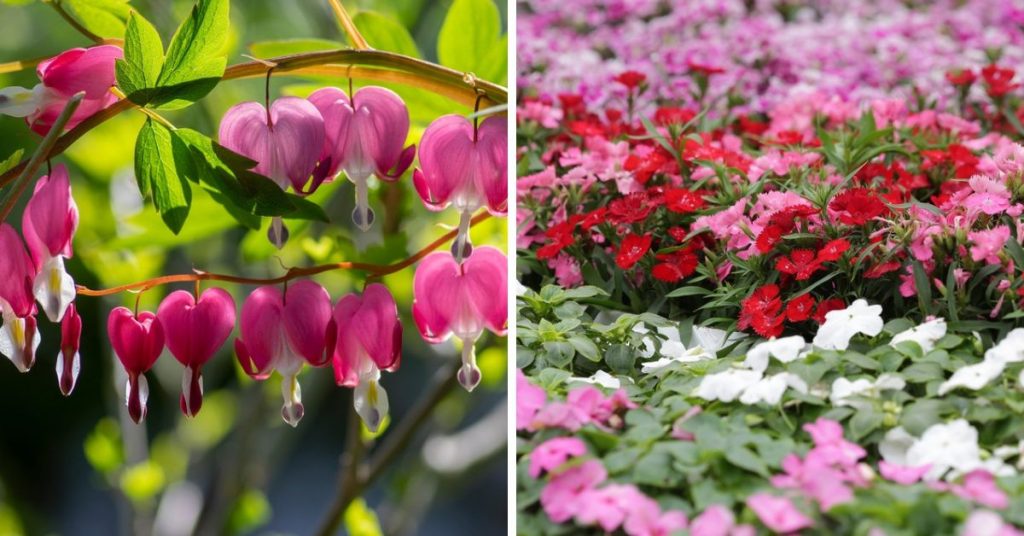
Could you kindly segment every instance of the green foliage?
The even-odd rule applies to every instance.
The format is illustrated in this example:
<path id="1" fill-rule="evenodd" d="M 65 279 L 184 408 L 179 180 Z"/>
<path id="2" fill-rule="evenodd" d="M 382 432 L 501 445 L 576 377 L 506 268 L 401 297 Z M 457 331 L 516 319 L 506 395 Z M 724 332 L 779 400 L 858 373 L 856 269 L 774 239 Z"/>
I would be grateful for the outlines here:
<path id="1" fill-rule="evenodd" d="M 287 39 L 263 41 L 252 43 L 249 47 L 251 54 L 255 57 L 263 59 L 309 52 L 335 50 L 344 48 L 343 44 L 337 41 L 314 38 L 305 38 L 301 39 Z"/>
<path id="2" fill-rule="evenodd" d="M 166 479 L 163 469 L 151 460 L 147 460 L 125 469 L 120 478 L 120 488 L 131 501 L 138 504 L 147 502 L 153 499 L 166 485 Z"/>
<path id="3" fill-rule="evenodd" d="M 507 78 L 507 36 L 502 37 L 500 13 L 492 0 L 454 0 L 445 19 L 438 37 L 437 53 L 442 64 L 457 70 L 472 73 L 482 79 L 503 84 Z"/>
<path id="4" fill-rule="evenodd" d="M 422 57 L 420 52 L 408 30 L 404 25 L 393 19 L 373 11 L 361 11 L 353 17 L 355 24 L 370 46 L 376 49 L 397 53 L 416 58 Z"/>
<path id="5" fill-rule="evenodd" d="M 134 103 L 159 109 L 177 109 L 187 107 L 210 92 L 219 82 L 226 66 L 224 51 L 228 29 L 229 2 L 225 0 L 199 0 L 188 17 L 177 30 L 164 55 L 162 42 L 154 27 L 138 13 L 131 13 L 125 35 L 125 57 L 117 62 L 117 83 Z"/>
<path id="6" fill-rule="evenodd" d="M 365 500 L 361 498 L 357 498 L 350 503 L 344 514 L 344 523 L 347 531 L 350 536 L 379 536 L 383 535 L 376 513 L 366 504 Z"/>
<path id="7" fill-rule="evenodd" d="M 93 468 L 100 474 L 111 475 L 124 464 L 124 455 L 120 432 L 117 422 L 110 418 L 106 418 L 99 421 L 94 429 L 86 439 L 84 445 L 85 457 Z"/>
<path id="8" fill-rule="evenodd" d="M 127 20 L 131 11 L 128 0 L 59 0 L 61 6 L 88 30 L 101 37 L 118 38 L 125 34 Z"/>
<path id="9" fill-rule="evenodd" d="M 186 147 L 182 146 L 167 128 L 149 118 L 140 131 L 136 144 L 135 171 L 140 191 L 144 196 L 150 195 L 156 209 L 169 229 L 176 234 L 180 231 L 188 215 L 191 199 L 191 189 L 185 179 L 178 172 L 178 167 L 189 154 Z"/>
<path id="10" fill-rule="evenodd" d="M 1 162 L 0 163 L 0 173 L 4 173 L 14 167 L 20 162 L 21 158 L 24 153 L 24 149 L 18 149 Z"/>
<path id="11" fill-rule="evenodd" d="M 231 513 L 228 524 L 231 533 L 236 534 L 248 533 L 257 528 L 267 523 L 271 517 L 272 512 L 270 504 L 266 497 L 261 491 L 254 489 L 246 489 L 238 498 Z"/>

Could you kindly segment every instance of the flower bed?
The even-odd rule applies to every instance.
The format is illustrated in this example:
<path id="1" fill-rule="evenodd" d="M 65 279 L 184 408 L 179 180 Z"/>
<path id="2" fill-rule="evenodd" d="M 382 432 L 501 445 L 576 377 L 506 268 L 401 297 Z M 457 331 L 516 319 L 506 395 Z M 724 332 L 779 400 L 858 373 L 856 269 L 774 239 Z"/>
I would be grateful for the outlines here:
<path id="1" fill-rule="evenodd" d="M 1024 523 L 1022 442 L 1024 315 L 1024 157 L 1021 92 L 1016 76 L 1023 52 L 1018 7 L 968 2 L 911 9 L 879 2 L 847 12 L 826 3 L 813 12 L 759 1 L 742 6 L 663 11 L 659 3 L 618 12 L 603 2 L 578 17 L 564 7 L 530 6 L 520 38 L 526 59 L 520 71 L 518 217 L 519 274 L 517 442 L 520 533 L 532 534 L 599 531 L 631 534 L 740 534 L 805 532 L 827 534 L 1015 534 Z M 878 43 L 837 52 L 856 32 L 868 32 Z M 1007 29 L 998 39 L 980 29 L 996 12 Z M 812 36 L 833 36 L 807 58 Z M 802 43 L 801 61 L 786 44 Z M 881 75 L 870 76 L 856 66 L 874 66 Z"/>

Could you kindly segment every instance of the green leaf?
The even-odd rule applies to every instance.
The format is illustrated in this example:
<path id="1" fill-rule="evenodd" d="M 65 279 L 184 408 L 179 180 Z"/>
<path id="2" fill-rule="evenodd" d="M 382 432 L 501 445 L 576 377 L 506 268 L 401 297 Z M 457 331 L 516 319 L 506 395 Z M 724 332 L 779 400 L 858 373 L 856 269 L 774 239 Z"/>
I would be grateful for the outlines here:
<path id="1" fill-rule="evenodd" d="M 24 149 L 18 149 L 13 153 L 6 159 L 0 163 L 0 174 L 5 173 L 14 167 L 19 163 L 24 152 Z"/>
<path id="2" fill-rule="evenodd" d="M 344 522 L 347 533 L 352 536 L 381 536 L 383 533 L 378 519 L 375 513 L 366 503 L 362 498 L 358 498 L 350 503 L 346 509 L 344 515 Z"/>
<path id="3" fill-rule="evenodd" d="M 597 345 L 589 339 L 583 336 L 576 335 L 569 337 L 569 342 L 578 353 L 588 360 L 595 362 L 599 362 L 601 358 Z"/>
<path id="4" fill-rule="evenodd" d="M 728 461 L 734 465 L 748 470 L 766 478 L 770 476 L 766 463 L 752 451 L 747 447 L 741 444 L 730 443 L 725 452 L 725 456 Z"/>
<path id="5" fill-rule="evenodd" d="M 666 298 L 670 298 L 692 296 L 704 296 L 712 293 L 711 291 L 702 287 L 696 286 L 686 286 L 677 288 L 665 295 Z"/>
<path id="6" fill-rule="evenodd" d="M 336 50 L 344 48 L 344 44 L 337 41 L 323 39 L 310 38 L 306 39 L 294 39 L 272 40 L 257 42 L 250 45 L 249 50 L 254 57 L 263 59 L 317 51 Z"/>
<path id="7" fill-rule="evenodd" d="M 480 66 L 475 73 L 478 77 L 491 82 L 502 85 L 507 84 L 508 74 L 508 41 L 507 36 L 501 36 L 503 37 L 491 46 L 490 50 L 483 54 Z"/>
<path id="8" fill-rule="evenodd" d="M 398 21 L 376 12 L 370 11 L 361 11 L 354 16 L 354 23 L 368 43 L 373 48 L 417 58 L 422 57 L 414 40 L 405 26 Z"/>
<path id="9" fill-rule="evenodd" d="M 608 365 L 614 372 L 627 374 L 633 371 L 636 356 L 631 348 L 624 344 L 616 344 L 609 348 L 605 354 L 605 360 Z"/>
<path id="10" fill-rule="evenodd" d="M 128 98 L 137 104 L 144 105 L 150 100 L 164 63 L 163 44 L 157 31 L 146 19 L 136 12 L 130 13 L 125 34 L 124 58 L 117 60 L 115 66 L 118 85 Z"/>
<path id="11" fill-rule="evenodd" d="M 883 424 L 884 414 L 872 408 L 868 408 L 857 412 L 852 418 L 849 423 L 849 427 L 851 438 L 855 441 L 859 440 L 869 434 Z"/>
<path id="12" fill-rule="evenodd" d="M 161 90 L 153 99 L 151 104 L 163 109 L 175 109 L 184 107 L 204 96 L 215 87 L 223 75 L 226 63 L 224 52 L 229 26 L 229 0 L 200 0 L 192 9 L 189 17 L 179 26 L 168 47 L 165 62 L 158 81 Z"/>
<path id="13" fill-rule="evenodd" d="M 136 142 L 135 163 L 135 171 L 140 190 L 145 195 L 150 194 L 156 209 L 170 230 L 176 234 L 180 231 L 188 215 L 191 202 L 191 190 L 184 178 L 178 174 L 177 160 L 189 157 L 184 145 L 175 144 L 168 129 L 149 118 L 140 131 Z"/>
<path id="14" fill-rule="evenodd" d="M 118 38 L 125 34 L 126 25 L 131 9 L 127 0 L 61 0 L 61 6 L 67 10 L 81 25 L 91 32 L 101 37 Z"/>
<path id="15" fill-rule="evenodd" d="M 478 74 L 489 69 L 485 57 L 501 36 L 501 24 L 499 11 L 493 0 L 455 0 L 449 9 L 439 33 L 437 50 L 440 63 L 457 70 Z"/>

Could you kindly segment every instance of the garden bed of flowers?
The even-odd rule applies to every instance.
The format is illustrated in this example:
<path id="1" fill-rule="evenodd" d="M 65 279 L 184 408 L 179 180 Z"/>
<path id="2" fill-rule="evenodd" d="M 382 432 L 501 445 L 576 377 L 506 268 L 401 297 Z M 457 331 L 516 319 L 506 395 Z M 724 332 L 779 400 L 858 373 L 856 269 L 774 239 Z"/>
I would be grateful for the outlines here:
<path id="1" fill-rule="evenodd" d="M 1024 156 L 1020 75 L 1024 68 L 1024 10 L 1012 2 L 978 1 L 924 3 L 878 1 L 845 6 L 821 1 L 812 9 L 785 2 L 696 2 L 681 10 L 661 2 L 521 3 L 518 139 L 517 501 L 519 533 L 732 534 L 1020 534 L 1024 523 L 1024 226 Z"/>

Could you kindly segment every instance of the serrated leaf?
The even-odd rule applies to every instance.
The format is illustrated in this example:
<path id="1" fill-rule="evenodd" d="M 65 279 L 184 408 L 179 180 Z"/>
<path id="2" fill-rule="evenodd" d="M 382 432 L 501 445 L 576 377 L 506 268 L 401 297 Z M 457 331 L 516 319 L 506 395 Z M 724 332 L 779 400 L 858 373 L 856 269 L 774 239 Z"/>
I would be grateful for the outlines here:
<path id="1" fill-rule="evenodd" d="M 418 58 L 422 56 L 408 30 L 403 24 L 382 14 L 372 11 L 361 11 L 353 17 L 355 25 L 371 47 L 408 56 Z"/>
<path id="2" fill-rule="evenodd" d="M 135 104 L 144 105 L 149 102 L 164 64 L 163 44 L 157 31 L 146 19 L 136 12 L 132 12 L 129 17 L 125 35 L 124 58 L 116 61 L 115 66 L 118 86 Z"/>
<path id="3" fill-rule="evenodd" d="M 484 55 L 501 36 L 500 17 L 498 9 L 493 0 L 455 0 L 449 9 L 439 33 L 437 50 L 440 63 L 444 65 L 460 71 L 475 73 L 485 70 Z"/>
<path id="4" fill-rule="evenodd" d="M 136 176 L 141 192 L 151 195 L 154 206 L 169 229 L 176 234 L 180 231 L 188 215 L 191 202 L 191 190 L 184 178 L 178 174 L 175 151 L 179 153 L 176 157 L 181 158 L 184 146 L 175 146 L 170 130 L 150 119 L 145 123 L 140 131 L 136 142 L 135 167 Z"/>
<path id="5" fill-rule="evenodd" d="M 317 51 L 336 50 L 345 48 L 343 44 L 337 41 L 312 38 L 270 40 L 253 43 L 249 46 L 250 53 L 255 57 L 263 59 Z"/>

